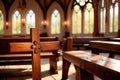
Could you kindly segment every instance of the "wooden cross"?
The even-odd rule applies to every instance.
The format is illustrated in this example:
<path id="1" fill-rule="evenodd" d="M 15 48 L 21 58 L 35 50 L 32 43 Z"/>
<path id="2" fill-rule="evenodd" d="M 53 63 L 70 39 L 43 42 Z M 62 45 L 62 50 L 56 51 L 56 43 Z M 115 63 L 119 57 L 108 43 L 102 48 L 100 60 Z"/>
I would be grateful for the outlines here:
<path id="1" fill-rule="evenodd" d="M 30 37 L 31 41 L 29 42 L 14 42 L 10 43 L 10 52 L 28 52 L 32 53 L 32 76 L 33 80 L 41 80 L 41 68 L 40 64 L 41 66 L 40 59 L 40 38 L 38 30 L 36 28 L 32 28 L 30 31 Z"/>

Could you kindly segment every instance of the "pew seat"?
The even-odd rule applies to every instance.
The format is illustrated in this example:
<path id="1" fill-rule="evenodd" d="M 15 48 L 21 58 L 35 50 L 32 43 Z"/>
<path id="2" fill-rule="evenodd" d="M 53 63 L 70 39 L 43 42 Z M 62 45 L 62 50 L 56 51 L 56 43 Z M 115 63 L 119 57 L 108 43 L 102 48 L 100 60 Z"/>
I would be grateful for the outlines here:
<path id="1" fill-rule="evenodd" d="M 76 80 L 94 80 L 94 75 L 95 75 L 103 80 L 119 80 L 120 78 L 120 60 L 118 60 L 111 58 L 106 57 L 99 55 L 89 53 L 91 52 L 84 51 L 80 51 L 81 50 L 77 51 L 65 51 L 63 54 L 63 69 L 62 80 L 66 80 L 68 77 L 68 71 L 71 63 L 73 63 L 75 65 L 76 73 Z"/>
<path id="2" fill-rule="evenodd" d="M 119 52 L 120 54 L 120 42 L 116 41 L 90 41 L 90 46 L 92 50 L 92 53 L 98 54 L 104 52 L 105 53 L 109 53 L 109 57 L 114 58 L 116 54 L 119 55 L 120 55 Z"/>
<path id="3" fill-rule="evenodd" d="M 10 50 L 11 47 L 10 44 L 16 44 L 18 45 L 22 43 L 24 44 L 25 43 L 29 43 L 31 41 L 28 37 L 26 38 L 27 37 L 20 38 L 22 37 L 19 37 L 15 38 L 17 37 L 11 38 L 12 37 L 7 38 L 9 37 L 3 37 L 5 38 L 0 38 L 0 42 L 1 40 L 0 45 L 0 66 L 18 65 L 31 65 L 33 61 L 32 60 L 32 55 L 31 53 L 33 52 L 29 51 L 28 52 L 24 51 L 22 52 L 20 51 L 19 53 L 19 50 L 18 51 L 16 50 L 20 47 L 18 46 L 13 46 L 14 48 L 12 49 L 16 52 L 10 52 L 11 48 Z M 50 72 L 54 74 L 57 73 L 58 73 L 57 70 L 57 62 L 59 59 L 59 53 L 58 55 L 59 45 L 60 45 L 57 37 L 40 37 L 39 40 L 40 38 L 40 43 L 36 45 L 38 45 L 38 48 L 40 44 L 40 58 L 49 58 L 50 64 L 49 62 L 50 66 Z M 23 71 L 21 74 L 21 71 L 17 70 L 14 72 L 5 72 L 1 71 L 3 72 L 0 71 L 0 75 L 1 73 L 0 77 L 1 76 L 15 76 L 28 75 L 26 74 L 31 75 L 32 72 L 30 71 Z M 32 43 L 31 45 L 30 43 L 31 47 L 28 48 L 32 48 Z M 33 44 L 37 44 L 35 43 L 33 42 Z M 35 47 L 33 46 L 33 48 L 37 48 Z M 17 49 L 16 47 L 17 47 L 18 47 Z M 11 75 L 8 75 L 9 74 Z"/>
<path id="4" fill-rule="evenodd" d="M 79 50 L 82 46 L 84 49 L 90 49 L 89 42 L 95 40 L 105 40 L 106 41 L 111 40 L 109 39 L 113 37 L 73 37 L 73 44 L 72 44 L 74 49 L 75 49 Z"/>
<path id="5" fill-rule="evenodd" d="M 94 80 L 94 75 L 95 75 L 103 80 L 119 80 L 120 78 L 120 60 L 115 59 L 107 57 L 102 56 L 97 54 L 94 54 L 90 51 L 76 50 L 72 50 L 73 38 L 68 38 L 64 40 L 63 41 L 65 48 L 64 46 L 63 51 L 63 55 L 62 55 L 63 57 L 62 62 L 63 60 L 62 71 L 62 79 L 60 80 L 66 80 L 68 78 L 68 74 L 69 68 L 71 63 L 74 64 L 76 71 L 76 80 Z M 117 45 L 117 48 L 119 48 L 119 45 Z M 106 45 L 102 42 L 104 41 L 101 41 L 104 45 Z M 109 49 L 105 46 L 103 46 L 107 48 L 105 49 Z M 120 49 L 115 49 L 116 51 Z M 98 44 L 97 47 L 100 47 Z M 106 42 L 109 43 L 112 43 L 110 42 Z M 110 46 L 110 44 L 109 44 L 109 48 Z M 114 44 L 113 44 L 114 46 L 116 45 Z M 100 41 L 95 41 L 98 42 Z M 94 42 L 93 40 L 92 42 Z M 115 41 L 114 43 L 116 43 Z M 94 46 L 96 46 L 95 44 Z"/>

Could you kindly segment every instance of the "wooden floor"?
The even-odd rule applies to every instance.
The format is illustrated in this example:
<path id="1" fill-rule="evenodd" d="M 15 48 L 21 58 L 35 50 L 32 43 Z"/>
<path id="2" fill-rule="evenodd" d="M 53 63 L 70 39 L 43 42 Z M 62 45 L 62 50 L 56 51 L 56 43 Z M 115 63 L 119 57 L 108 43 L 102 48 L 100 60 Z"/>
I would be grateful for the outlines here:
<path id="1" fill-rule="evenodd" d="M 41 65 L 42 63 L 41 68 L 42 80 L 61 80 L 62 74 L 62 59 L 60 56 L 60 60 L 58 62 L 58 74 L 55 74 L 53 75 L 49 73 L 49 59 L 41 59 Z M 24 71 L 29 70 L 31 70 L 31 65 L 23 65 L 25 66 L 21 65 L 23 66 L 19 65 L 19 67 L 17 66 L 9 66 L 5 67 L 7 66 L 3 66 L 1 67 L 0 65 L 0 70 L 7 69 L 8 67 L 12 69 L 12 68 L 16 68 L 17 70 L 17 67 L 19 71 L 20 69 Z M 0 80 L 32 80 L 31 76 L 24 76 L 22 77 L 0 77 Z M 75 70 L 73 64 L 70 66 L 69 75 L 69 76 L 68 80 L 75 80 L 76 78 L 75 77 L 76 73 L 75 75 Z M 100 79 L 95 76 L 95 80 L 100 80 Z M 109 56 L 105 54 L 104 56 Z M 25 70 L 23 69 L 26 68 Z M 103 55 L 102 53 L 101 55 Z"/>

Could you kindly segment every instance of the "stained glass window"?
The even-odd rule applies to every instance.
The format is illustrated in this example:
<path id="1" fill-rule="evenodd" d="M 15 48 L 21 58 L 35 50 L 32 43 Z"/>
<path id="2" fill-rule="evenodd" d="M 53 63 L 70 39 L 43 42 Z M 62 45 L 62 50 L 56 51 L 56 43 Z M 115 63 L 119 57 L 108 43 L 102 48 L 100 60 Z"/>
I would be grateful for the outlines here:
<path id="1" fill-rule="evenodd" d="M 110 26 L 109 31 L 112 32 L 117 32 L 118 30 L 118 2 L 114 0 L 112 0 L 112 3 L 110 7 L 110 18 L 109 19 L 110 23 L 109 21 Z"/>
<path id="2" fill-rule="evenodd" d="M 93 33 L 94 23 L 94 11 L 91 3 L 88 3 L 86 6 L 84 17 L 85 18 L 84 25 L 84 33 L 86 34 Z"/>
<path id="3" fill-rule="evenodd" d="M 26 33 L 29 34 L 30 34 L 30 28 L 35 28 L 35 13 L 31 10 L 27 13 L 26 20 Z"/>
<path id="4" fill-rule="evenodd" d="M 15 11 L 14 15 L 13 13 L 12 22 L 12 33 L 15 34 L 20 34 L 21 32 L 21 16 L 19 12 L 20 11 Z"/>
<path id="5" fill-rule="evenodd" d="M 101 5 L 100 18 L 100 33 L 105 33 L 105 21 L 106 13 L 106 9 L 104 5 L 104 0 L 102 0 Z"/>
<path id="6" fill-rule="evenodd" d="M 58 10 L 56 9 L 55 9 L 52 14 L 51 17 L 51 33 L 54 34 L 59 34 L 60 32 L 60 14 Z"/>
<path id="7" fill-rule="evenodd" d="M 80 6 L 76 5 L 75 4 L 72 14 L 72 32 L 73 34 L 77 34 L 81 33 L 81 29 L 82 31 L 81 26 L 81 21 L 82 23 L 81 18 L 81 11 Z"/>
<path id="8" fill-rule="evenodd" d="M 4 32 L 4 23 L 3 20 L 4 22 L 3 18 L 3 14 L 1 10 L 0 11 L 0 34 L 3 34 Z"/>

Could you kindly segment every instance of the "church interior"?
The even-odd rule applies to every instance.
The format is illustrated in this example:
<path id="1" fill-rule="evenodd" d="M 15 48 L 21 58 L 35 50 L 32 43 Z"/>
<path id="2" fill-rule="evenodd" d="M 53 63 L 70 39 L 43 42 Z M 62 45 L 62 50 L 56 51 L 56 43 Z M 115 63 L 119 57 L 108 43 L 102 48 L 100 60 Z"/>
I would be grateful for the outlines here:
<path id="1" fill-rule="evenodd" d="M 0 80 L 58 80 L 119 80 L 120 78 L 120 37 L 120 0 L 0 0 Z"/>

